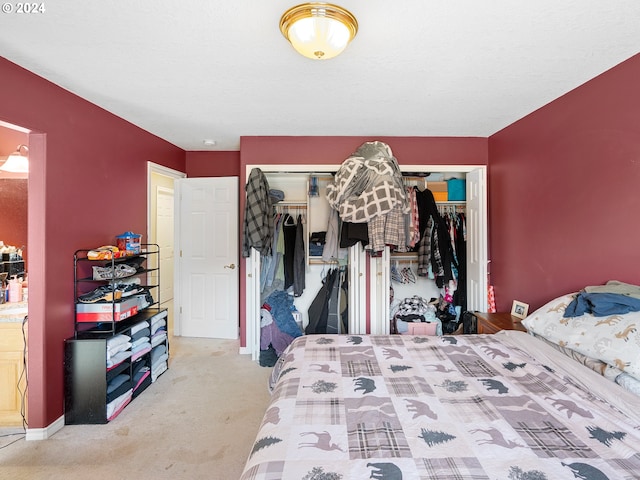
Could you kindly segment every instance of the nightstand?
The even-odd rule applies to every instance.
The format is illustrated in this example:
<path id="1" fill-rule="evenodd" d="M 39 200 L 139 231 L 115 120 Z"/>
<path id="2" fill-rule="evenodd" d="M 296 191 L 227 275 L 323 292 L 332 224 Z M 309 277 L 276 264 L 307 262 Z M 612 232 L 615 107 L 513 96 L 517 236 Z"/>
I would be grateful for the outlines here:
<path id="1" fill-rule="evenodd" d="M 477 334 L 493 334 L 503 330 L 516 330 L 526 332 L 526 328 L 521 323 L 521 319 L 512 315 L 508 312 L 493 313 L 473 312 L 477 319 Z"/>

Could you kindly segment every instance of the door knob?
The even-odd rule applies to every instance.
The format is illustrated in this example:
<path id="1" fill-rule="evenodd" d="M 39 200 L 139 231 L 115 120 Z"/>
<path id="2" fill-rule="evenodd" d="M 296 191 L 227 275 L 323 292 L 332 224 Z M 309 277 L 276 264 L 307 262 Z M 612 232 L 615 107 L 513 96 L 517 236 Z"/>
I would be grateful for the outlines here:
<path id="1" fill-rule="evenodd" d="M 232 264 L 226 265 L 225 264 L 224 268 L 228 268 L 233 270 L 236 267 L 235 264 L 231 263 Z"/>

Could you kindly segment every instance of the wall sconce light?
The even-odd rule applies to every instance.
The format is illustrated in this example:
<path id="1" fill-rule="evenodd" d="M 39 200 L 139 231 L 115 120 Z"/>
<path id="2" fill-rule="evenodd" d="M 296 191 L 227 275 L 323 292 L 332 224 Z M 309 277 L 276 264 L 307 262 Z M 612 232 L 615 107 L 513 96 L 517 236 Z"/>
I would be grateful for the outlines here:
<path id="1" fill-rule="evenodd" d="M 18 145 L 15 152 L 8 156 L 8 157 L 4 164 L 0 166 L 0 170 L 8 172 L 17 173 L 28 173 L 28 159 L 27 155 L 28 151 L 28 147 L 25 145 Z M 22 156 L 21 149 L 25 149 L 25 155 Z"/>
<path id="2" fill-rule="evenodd" d="M 280 30 L 285 37 L 300 54 L 308 58 L 322 60 L 330 59 L 340 54 L 355 36 L 358 30 L 358 24 L 356 19 L 350 12 L 343 8 L 329 3 L 313 2 L 298 5 L 287 10 L 280 19 Z"/>

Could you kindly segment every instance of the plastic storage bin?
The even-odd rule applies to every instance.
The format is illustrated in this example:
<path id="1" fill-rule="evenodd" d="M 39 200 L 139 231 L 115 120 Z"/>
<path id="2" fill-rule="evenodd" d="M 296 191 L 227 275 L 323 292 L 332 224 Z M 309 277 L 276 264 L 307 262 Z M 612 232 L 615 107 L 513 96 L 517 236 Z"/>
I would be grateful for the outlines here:
<path id="1" fill-rule="evenodd" d="M 466 183 L 464 179 L 451 178 L 447 181 L 448 201 L 466 201 Z"/>
<path id="2" fill-rule="evenodd" d="M 128 255 L 138 255 L 141 250 L 141 239 L 142 235 L 133 233 L 129 231 L 117 236 L 116 237 L 116 244 L 119 250 L 126 251 Z"/>

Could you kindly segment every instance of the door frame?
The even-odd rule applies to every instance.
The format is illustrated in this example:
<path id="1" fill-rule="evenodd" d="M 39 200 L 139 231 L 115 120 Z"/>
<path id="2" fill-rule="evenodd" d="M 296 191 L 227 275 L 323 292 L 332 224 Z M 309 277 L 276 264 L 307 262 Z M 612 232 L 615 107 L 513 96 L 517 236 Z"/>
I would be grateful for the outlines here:
<path id="1" fill-rule="evenodd" d="M 156 195 L 155 188 L 156 184 L 152 179 L 153 173 L 170 178 L 174 180 L 187 177 L 186 173 L 148 161 L 147 162 L 147 233 L 146 231 L 147 244 L 158 239 L 152 238 L 151 234 L 153 230 L 153 226 L 157 223 L 157 211 L 152 213 L 151 207 L 154 203 L 152 197 Z M 175 230 L 175 220 L 174 223 L 174 230 L 173 234 L 175 247 L 177 233 Z M 172 317 L 171 321 L 174 331 L 176 328 L 176 323 Z M 170 335 L 175 333 L 168 329 Z M 159 255 L 157 260 L 159 265 L 160 260 Z M 175 208 L 174 210 L 174 220 L 175 218 Z M 175 194 L 175 187 L 174 189 L 174 196 Z M 174 258 L 175 256 L 175 249 L 174 251 Z"/>

